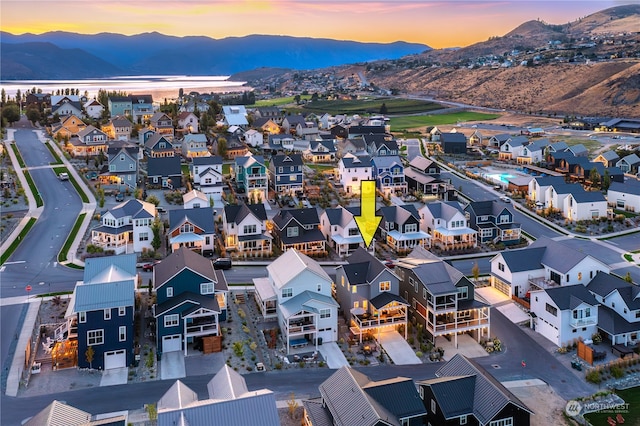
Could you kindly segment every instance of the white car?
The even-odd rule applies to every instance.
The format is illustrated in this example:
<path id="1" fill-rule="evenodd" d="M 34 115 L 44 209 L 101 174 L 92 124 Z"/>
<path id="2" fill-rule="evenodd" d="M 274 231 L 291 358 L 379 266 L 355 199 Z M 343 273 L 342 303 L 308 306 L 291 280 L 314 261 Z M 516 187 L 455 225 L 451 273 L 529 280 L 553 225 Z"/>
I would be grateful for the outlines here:
<path id="1" fill-rule="evenodd" d="M 506 203 L 511 203 L 511 200 L 507 197 L 501 197 L 500 200 Z"/>

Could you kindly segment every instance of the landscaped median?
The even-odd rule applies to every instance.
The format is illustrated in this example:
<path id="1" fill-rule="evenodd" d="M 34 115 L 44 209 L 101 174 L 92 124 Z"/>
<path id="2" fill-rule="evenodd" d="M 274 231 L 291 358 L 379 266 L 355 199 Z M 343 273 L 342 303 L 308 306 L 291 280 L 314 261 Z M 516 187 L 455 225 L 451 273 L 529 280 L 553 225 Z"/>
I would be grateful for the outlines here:
<path id="1" fill-rule="evenodd" d="M 52 155 L 56 161 L 49 164 L 63 164 L 63 163 L 60 157 L 57 153 L 53 148 L 49 142 L 48 141 L 44 143 L 49 150 Z"/>
<path id="2" fill-rule="evenodd" d="M 23 170 L 23 173 L 32 193 L 34 197 L 36 202 L 36 206 L 39 207 L 43 206 L 43 201 L 28 170 Z M 15 143 L 12 143 L 11 146 L 14 153 L 17 159 L 19 166 L 23 169 L 27 168 L 17 146 Z"/>
<path id="3" fill-rule="evenodd" d="M 58 256 L 58 261 L 62 263 L 67 261 L 68 253 L 83 222 L 86 216 L 86 213 L 81 213 L 78 217 L 61 250 Z M 66 266 L 71 266 L 70 264 Z"/>
<path id="4" fill-rule="evenodd" d="M 85 192 L 83 191 L 78 183 L 74 177 L 69 171 L 66 167 L 54 167 L 53 169 L 57 176 L 58 175 L 63 172 L 68 174 L 69 179 L 79 195 L 83 203 L 89 203 L 89 199 Z"/>

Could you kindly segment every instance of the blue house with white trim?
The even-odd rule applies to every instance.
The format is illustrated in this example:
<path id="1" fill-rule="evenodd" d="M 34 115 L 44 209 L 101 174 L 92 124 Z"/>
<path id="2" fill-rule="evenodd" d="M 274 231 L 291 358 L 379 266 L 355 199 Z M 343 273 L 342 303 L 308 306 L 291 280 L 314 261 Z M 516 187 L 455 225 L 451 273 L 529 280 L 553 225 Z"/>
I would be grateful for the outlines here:
<path id="1" fill-rule="evenodd" d="M 399 156 L 395 155 L 396 156 L 380 156 L 372 158 L 372 163 L 373 179 L 375 179 L 377 188 L 386 196 L 397 193 L 406 193 L 407 189 L 407 184 L 405 180 L 404 166 Z"/>

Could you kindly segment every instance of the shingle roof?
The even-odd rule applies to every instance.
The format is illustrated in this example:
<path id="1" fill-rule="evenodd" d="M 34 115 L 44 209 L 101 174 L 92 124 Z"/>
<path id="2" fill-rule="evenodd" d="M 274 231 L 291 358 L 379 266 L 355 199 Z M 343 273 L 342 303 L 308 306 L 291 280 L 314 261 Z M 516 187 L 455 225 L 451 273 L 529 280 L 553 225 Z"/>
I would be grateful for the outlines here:
<path id="1" fill-rule="evenodd" d="M 371 167 L 371 158 L 367 155 L 355 156 L 351 154 L 347 154 L 340 160 L 343 164 L 344 168 L 352 168 L 367 167 Z"/>
<path id="2" fill-rule="evenodd" d="M 395 155 L 393 156 L 389 156 L 373 157 L 372 162 L 376 168 L 389 168 L 397 164 L 404 169 L 404 166 L 399 156 Z"/>
<path id="3" fill-rule="evenodd" d="M 598 308 L 598 328 L 604 330 L 606 333 L 616 335 L 636 332 L 640 331 L 640 322 L 635 322 L 631 323 L 619 314 L 613 309 L 604 305 L 600 305 Z"/>
<path id="4" fill-rule="evenodd" d="M 261 165 L 265 165 L 264 157 L 259 155 L 253 155 L 250 153 L 245 154 L 247 155 L 236 157 L 234 161 L 237 166 L 249 167 L 251 164 L 257 163 Z"/>
<path id="5" fill-rule="evenodd" d="M 309 207 L 311 208 L 293 209 L 281 209 L 272 220 L 278 229 L 283 229 L 293 218 L 301 225 L 318 225 L 320 222 L 316 208 Z"/>
<path id="6" fill-rule="evenodd" d="M 571 247 L 545 237 L 540 237 L 528 247 L 531 248 L 542 247 L 546 247 L 540 263 L 555 270 L 561 273 L 566 273 L 583 260 L 590 256 Z"/>
<path id="7" fill-rule="evenodd" d="M 346 207 L 340 206 L 336 208 L 328 208 L 324 210 L 330 225 L 338 225 L 344 228 L 353 218 L 355 216 L 360 214 L 360 207 Z"/>
<path id="8" fill-rule="evenodd" d="M 534 248 L 529 247 L 529 248 L 518 250 L 514 250 L 502 251 L 500 254 L 504 260 L 509 269 L 512 273 L 519 272 L 542 269 L 543 267 L 541 263 L 544 253 L 546 249 L 544 247 Z"/>
<path id="9" fill-rule="evenodd" d="M 601 271 L 598 271 L 594 277 L 586 287 L 589 291 L 598 295 L 604 298 L 614 291 L 618 291 L 621 297 L 629 309 L 634 310 L 640 309 L 640 287 L 634 284 L 626 282 L 625 280 Z"/>
<path id="10" fill-rule="evenodd" d="M 167 257 L 160 263 L 154 267 L 154 289 L 158 288 L 162 285 L 169 279 L 182 270 L 188 268 L 213 282 L 218 282 L 211 260 L 200 255 L 185 247 L 181 247 Z"/>
<path id="11" fill-rule="evenodd" d="M 425 206 L 430 212 L 434 218 L 440 218 L 446 221 L 450 220 L 458 213 L 462 213 L 462 209 L 459 204 L 460 203 L 449 201 L 445 202 L 441 201 L 434 202 L 428 203 Z"/>
<path id="12" fill-rule="evenodd" d="M 238 224 L 247 216 L 251 214 L 257 218 L 258 220 L 263 221 L 267 219 L 266 208 L 265 210 L 264 204 L 260 203 L 258 204 L 248 204 L 229 205 L 225 206 L 224 213 L 227 223 L 234 223 Z"/>
<path id="13" fill-rule="evenodd" d="M 187 315 L 201 308 L 205 308 L 219 313 L 221 310 L 216 297 L 209 295 L 204 295 L 186 291 L 173 297 L 169 298 L 160 304 L 156 305 L 154 315 L 158 317 L 179 307 L 183 306 L 179 311 L 183 318 Z M 189 307 L 185 309 L 188 305 Z"/>
<path id="14" fill-rule="evenodd" d="M 211 155 L 213 156 L 200 157 L 196 157 L 192 159 L 192 164 L 195 165 L 201 166 L 206 166 L 221 165 L 223 162 L 223 158 L 217 155 Z"/>
<path id="15" fill-rule="evenodd" d="M 346 260 L 348 263 L 345 267 L 352 265 L 365 265 L 365 274 L 364 278 L 367 282 L 371 282 L 383 272 L 386 268 L 383 264 L 370 253 L 362 247 L 358 247 Z M 351 284 L 355 282 L 350 280 Z"/>
<path id="16" fill-rule="evenodd" d="M 278 289 L 282 288 L 298 275 L 305 270 L 309 270 L 323 279 L 328 282 L 332 282 L 330 277 L 318 263 L 318 262 L 301 253 L 294 249 L 290 249 L 281 255 L 266 268 L 269 276 L 273 281 L 274 285 Z"/>
<path id="17" fill-rule="evenodd" d="M 215 234 L 215 225 L 213 215 L 213 207 L 199 207 L 201 208 L 183 209 L 175 209 L 169 211 L 169 233 L 173 232 L 182 225 L 187 222 L 188 222 L 201 229 L 204 234 Z"/>
<path id="18" fill-rule="evenodd" d="M 272 157 L 271 162 L 276 169 L 277 173 L 277 167 L 299 166 L 303 166 L 302 154 L 290 154 L 288 155 L 277 155 Z M 288 172 L 286 169 L 283 171 Z"/>
<path id="19" fill-rule="evenodd" d="M 583 284 L 576 284 L 572 285 L 551 288 L 544 290 L 560 310 L 574 309 L 583 302 L 592 306 L 598 305 L 598 303 L 592 294 Z"/>
<path id="20" fill-rule="evenodd" d="M 171 157 L 152 157 L 148 158 L 148 165 L 147 165 L 149 177 L 158 176 L 176 176 L 181 175 L 181 170 L 180 157 L 176 156 Z"/>
<path id="21" fill-rule="evenodd" d="M 634 165 L 638 163 L 640 163 L 640 157 L 639 157 L 635 154 L 629 154 L 621 159 L 620 161 L 623 161 L 630 165 Z"/>
<path id="22" fill-rule="evenodd" d="M 319 314 L 323 308 L 332 307 L 339 307 L 339 304 L 330 296 L 325 295 L 307 290 L 305 290 L 299 294 L 283 302 L 278 306 L 283 318 L 289 318 L 300 313 L 302 311 L 314 312 Z"/>
<path id="23" fill-rule="evenodd" d="M 403 224 L 412 216 L 419 221 L 420 217 L 414 205 L 410 204 L 406 204 L 402 205 L 398 205 L 386 206 L 379 209 L 379 211 L 382 215 L 385 221 L 394 223 Z"/>
<path id="24" fill-rule="evenodd" d="M 410 161 L 409 166 L 424 172 L 430 168 L 430 166 L 434 165 L 439 168 L 439 166 L 433 162 L 433 161 L 421 156 L 416 156 L 418 157 L 415 157 Z"/>
<path id="25" fill-rule="evenodd" d="M 587 148 L 582 144 L 575 144 L 577 145 L 570 146 L 568 149 L 575 154 L 579 154 L 581 153 L 588 152 Z"/>

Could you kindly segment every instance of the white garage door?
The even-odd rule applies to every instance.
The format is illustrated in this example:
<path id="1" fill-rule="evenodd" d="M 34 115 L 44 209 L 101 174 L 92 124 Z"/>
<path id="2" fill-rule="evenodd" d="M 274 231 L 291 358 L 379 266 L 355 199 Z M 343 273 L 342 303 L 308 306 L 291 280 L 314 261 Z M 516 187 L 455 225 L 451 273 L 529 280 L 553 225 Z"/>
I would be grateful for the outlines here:
<path id="1" fill-rule="evenodd" d="M 553 326 L 549 323 L 545 321 L 540 318 L 537 318 L 536 323 L 536 331 L 544 336 L 549 340 L 559 346 L 559 333 L 558 329 Z"/>
<path id="2" fill-rule="evenodd" d="M 163 337 L 163 341 L 162 348 L 163 353 L 182 350 L 182 343 L 181 334 L 166 336 Z"/>
<path id="3" fill-rule="evenodd" d="M 110 369 L 126 367 L 126 354 L 125 350 L 119 350 L 113 351 L 105 352 L 104 357 L 104 370 Z"/>

